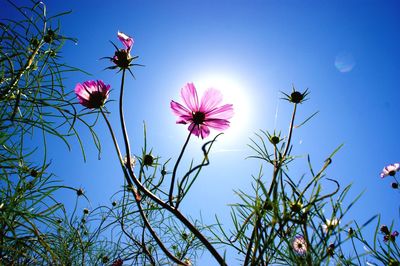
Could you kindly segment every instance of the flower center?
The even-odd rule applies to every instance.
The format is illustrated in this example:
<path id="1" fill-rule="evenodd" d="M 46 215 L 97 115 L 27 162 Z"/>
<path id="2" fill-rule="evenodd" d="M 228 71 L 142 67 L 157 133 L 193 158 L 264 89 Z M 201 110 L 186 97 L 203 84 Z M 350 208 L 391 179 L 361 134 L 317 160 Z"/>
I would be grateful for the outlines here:
<path id="1" fill-rule="evenodd" d="M 205 114 L 202 112 L 197 111 L 192 114 L 193 118 L 193 120 L 194 124 L 199 125 L 203 123 L 205 119 Z"/>
<path id="2" fill-rule="evenodd" d="M 89 100 L 90 104 L 92 107 L 93 108 L 100 108 L 104 103 L 106 99 L 105 95 L 102 92 L 98 91 L 95 91 L 91 92 Z"/>
<path id="3" fill-rule="evenodd" d="M 388 175 L 389 173 L 389 176 L 395 176 L 396 172 L 395 170 L 390 170 L 392 171 L 389 171 Z"/>
<path id="4" fill-rule="evenodd" d="M 129 52 L 123 49 L 122 49 L 115 51 L 115 52 L 114 56 L 112 60 L 118 67 L 127 69 L 129 66 L 132 60 L 131 56 Z"/>

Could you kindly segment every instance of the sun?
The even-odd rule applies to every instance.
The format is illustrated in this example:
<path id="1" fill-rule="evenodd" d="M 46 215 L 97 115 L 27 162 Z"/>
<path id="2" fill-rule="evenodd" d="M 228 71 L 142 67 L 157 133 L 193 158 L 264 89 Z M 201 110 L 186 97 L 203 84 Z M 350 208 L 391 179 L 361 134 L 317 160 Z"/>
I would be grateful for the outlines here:
<path id="1" fill-rule="evenodd" d="M 251 97 L 250 88 L 246 87 L 245 83 L 237 78 L 233 78 L 232 76 L 224 74 L 208 74 L 204 75 L 199 75 L 197 79 L 193 81 L 199 93 L 199 99 L 204 91 L 209 88 L 213 88 L 221 91 L 223 98 L 222 104 L 233 104 L 234 111 L 234 115 L 231 121 L 230 127 L 225 132 L 224 140 L 228 141 L 230 140 L 234 141 L 246 134 L 251 122 L 252 112 Z"/>

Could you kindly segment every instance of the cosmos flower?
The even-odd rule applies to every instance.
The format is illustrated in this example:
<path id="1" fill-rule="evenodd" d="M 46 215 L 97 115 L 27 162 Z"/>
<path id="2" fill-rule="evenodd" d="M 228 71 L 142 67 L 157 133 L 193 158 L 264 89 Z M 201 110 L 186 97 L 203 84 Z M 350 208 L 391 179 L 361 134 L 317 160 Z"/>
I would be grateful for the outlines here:
<path id="1" fill-rule="evenodd" d="M 218 90 L 212 89 L 206 90 L 202 97 L 200 102 L 199 102 L 196 89 L 193 83 L 187 83 L 181 90 L 181 96 L 186 106 L 186 107 L 172 100 L 170 104 L 172 110 L 178 117 L 177 124 L 189 124 L 188 130 L 193 134 L 204 139 L 210 134 L 210 128 L 212 128 L 221 131 L 227 129 L 230 124 L 229 120 L 233 115 L 233 104 L 226 104 L 222 106 L 218 106 L 222 101 L 222 95 Z"/>
<path id="2" fill-rule="evenodd" d="M 306 254 L 307 250 L 307 243 L 304 237 L 299 235 L 295 237 L 292 242 L 292 247 L 295 253 L 301 256 L 303 256 Z"/>
<path id="3" fill-rule="evenodd" d="M 385 234 L 384 235 L 383 240 L 384 242 L 393 241 L 391 242 L 395 241 L 396 237 L 399 235 L 398 231 L 396 231 L 390 232 L 389 228 L 385 225 L 382 225 L 380 229 L 381 233 Z"/>
<path id="4" fill-rule="evenodd" d="M 134 42 L 133 38 L 132 38 L 127 35 L 123 33 L 118 31 L 117 36 L 123 45 L 125 49 L 119 49 L 114 45 L 116 49 L 116 50 L 113 57 L 111 58 L 110 58 L 115 65 L 114 67 L 109 67 L 112 69 L 114 68 L 129 69 L 130 66 L 133 59 L 137 58 L 138 57 L 133 58 L 130 53 Z"/>
<path id="5" fill-rule="evenodd" d="M 336 218 L 331 219 L 333 220 L 326 219 L 325 225 L 324 223 L 322 226 L 322 227 L 324 231 L 325 232 L 329 232 L 327 231 L 332 230 L 341 222 Z"/>
<path id="6" fill-rule="evenodd" d="M 381 178 L 383 178 L 387 176 L 394 176 L 400 169 L 400 163 L 393 163 L 395 164 L 391 164 L 384 167 L 380 175 Z"/>
<path id="7" fill-rule="evenodd" d="M 96 81 L 86 81 L 83 83 L 78 83 L 75 88 L 75 92 L 79 101 L 79 103 L 86 107 L 90 109 L 96 109 L 102 107 L 107 99 L 109 95 L 110 89 L 110 85 L 106 85 L 100 79 Z"/>

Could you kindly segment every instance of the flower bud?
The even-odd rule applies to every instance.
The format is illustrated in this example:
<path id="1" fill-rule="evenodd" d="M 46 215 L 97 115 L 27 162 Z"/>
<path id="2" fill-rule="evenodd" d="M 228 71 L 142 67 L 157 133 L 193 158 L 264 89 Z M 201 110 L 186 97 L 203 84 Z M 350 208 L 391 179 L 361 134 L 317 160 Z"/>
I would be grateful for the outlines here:
<path id="1" fill-rule="evenodd" d="M 301 93 L 297 91 L 293 91 L 290 96 L 291 103 L 292 102 L 296 104 L 300 103 L 304 98 L 304 95 Z"/>
<path id="2" fill-rule="evenodd" d="M 380 230 L 382 233 L 388 235 L 386 234 L 390 234 L 390 232 L 387 226 L 386 225 L 382 225 L 380 229 Z"/>
<path id="3" fill-rule="evenodd" d="M 394 189 L 398 189 L 399 185 L 397 182 L 393 182 L 392 184 L 391 182 L 391 187 Z"/>
<path id="4" fill-rule="evenodd" d="M 47 33 L 44 37 L 44 41 L 47 43 L 52 43 L 54 40 L 56 36 L 55 32 L 53 30 L 49 29 L 48 28 Z"/>
<path id="5" fill-rule="evenodd" d="M 290 209 L 295 213 L 296 213 L 300 212 L 303 206 L 300 202 L 291 202 L 290 205 Z"/>
<path id="6" fill-rule="evenodd" d="M 327 251 L 328 256 L 333 256 L 334 254 L 335 245 L 332 243 L 328 246 Z"/>
<path id="7" fill-rule="evenodd" d="M 123 69 L 128 69 L 132 60 L 130 53 L 123 49 L 121 49 L 116 51 L 112 59 L 113 63 L 117 66 Z"/>
<path id="8" fill-rule="evenodd" d="M 278 136 L 272 135 L 274 136 L 271 136 L 269 140 L 270 140 L 270 141 L 273 145 L 277 145 L 280 141 L 280 138 Z"/>
<path id="9" fill-rule="evenodd" d="M 30 174 L 31 176 L 35 178 L 38 177 L 39 174 L 37 170 L 35 169 L 31 169 Z"/>
<path id="10" fill-rule="evenodd" d="M 79 190 L 78 188 L 76 192 L 78 197 L 84 195 L 84 190 L 81 188 L 79 188 Z"/>
<path id="11" fill-rule="evenodd" d="M 104 263 L 108 263 L 109 261 L 109 257 L 105 255 L 105 256 L 102 257 L 102 262 Z"/>
<path id="12" fill-rule="evenodd" d="M 150 154 L 146 154 L 143 159 L 143 164 L 146 166 L 152 166 L 154 162 L 154 157 Z"/>

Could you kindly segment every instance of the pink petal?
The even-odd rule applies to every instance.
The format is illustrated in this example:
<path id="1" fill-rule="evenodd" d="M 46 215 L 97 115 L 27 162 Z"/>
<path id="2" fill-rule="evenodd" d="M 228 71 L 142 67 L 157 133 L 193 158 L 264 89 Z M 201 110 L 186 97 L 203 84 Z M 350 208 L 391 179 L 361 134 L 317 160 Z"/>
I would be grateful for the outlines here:
<path id="1" fill-rule="evenodd" d="M 222 94 L 220 91 L 210 88 L 211 89 L 207 89 L 204 93 L 201 100 L 200 111 L 205 112 L 205 113 L 212 110 L 219 104 L 222 102 Z"/>
<path id="2" fill-rule="evenodd" d="M 170 106 L 175 115 L 180 116 L 186 116 L 190 115 L 191 117 L 191 111 L 187 109 L 187 108 L 180 104 L 172 100 L 170 104 Z"/>
<path id="3" fill-rule="evenodd" d="M 221 131 L 226 129 L 229 128 L 230 124 L 231 123 L 227 120 L 223 119 L 214 119 L 212 120 L 208 120 L 204 122 L 204 125 L 206 125 L 214 129 Z"/>
<path id="4" fill-rule="evenodd" d="M 117 35 L 119 40 L 120 40 L 127 50 L 128 54 L 129 53 L 132 47 L 134 42 L 133 38 L 132 38 L 127 35 L 123 33 L 118 31 Z"/>
<path id="5" fill-rule="evenodd" d="M 231 104 L 227 104 L 220 107 L 218 107 L 214 109 L 207 113 L 206 114 L 206 119 L 223 119 L 227 120 L 232 118 L 234 114 L 233 107 L 233 105 Z"/>
<path id="6" fill-rule="evenodd" d="M 202 125 L 200 126 L 201 134 L 202 139 L 206 138 L 210 133 L 210 130 L 206 125 Z"/>
<path id="7" fill-rule="evenodd" d="M 191 123 L 188 128 L 188 132 L 189 131 L 196 136 L 199 137 L 200 133 L 199 126 L 194 124 L 195 123 Z"/>
<path id="8" fill-rule="evenodd" d="M 84 85 L 79 83 L 75 86 L 75 92 L 79 100 L 80 99 L 84 99 L 88 100 L 90 95 L 89 94 L 86 89 Z"/>
<path id="9" fill-rule="evenodd" d="M 196 88 L 195 88 L 193 83 L 187 83 L 181 90 L 181 94 L 182 98 L 186 105 L 190 110 L 191 111 L 195 112 L 199 110 L 199 106 L 197 93 Z"/>
<path id="10" fill-rule="evenodd" d="M 176 122 L 176 124 L 186 124 L 190 122 L 193 122 L 189 119 L 186 118 L 188 117 L 180 117 Z"/>
<path id="11" fill-rule="evenodd" d="M 210 129 L 205 125 L 196 125 L 193 123 L 189 125 L 188 130 L 192 132 L 195 136 L 200 137 L 200 135 L 202 139 L 206 138 L 210 133 Z"/>
<path id="12" fill-rule="evenodd" d="M 170 106 L 175 115 L 176 115 L 179 117 L 177 121 L 175 122 L 178 124 L 186 124 L 192 120 L 192 115 L 190 111 L 186 108 L 180 104 L 174 101 L 171 101 Z"/>

